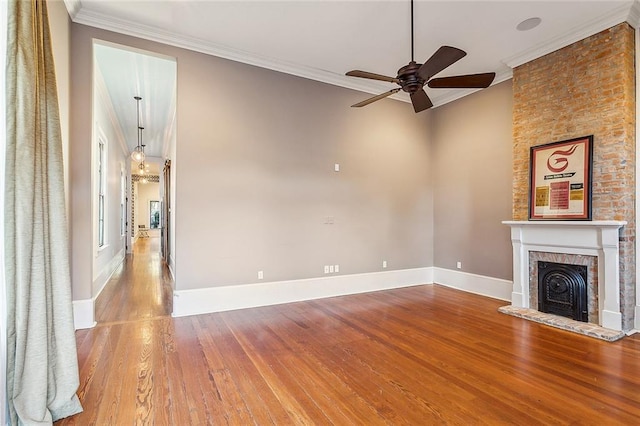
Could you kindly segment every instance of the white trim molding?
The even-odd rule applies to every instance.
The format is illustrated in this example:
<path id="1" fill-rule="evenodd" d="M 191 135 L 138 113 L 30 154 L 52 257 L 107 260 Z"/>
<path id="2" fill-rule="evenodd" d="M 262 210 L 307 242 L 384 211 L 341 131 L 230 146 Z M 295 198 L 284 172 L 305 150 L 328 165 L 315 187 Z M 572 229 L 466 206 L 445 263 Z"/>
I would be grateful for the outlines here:
<path id="1" fill-rule="evenodd" d="M 512 56 L 503 59 L 502 62 L 511 68 L 516 67 L 546 55 L 557 50 L 586 38 L 631 19 L 636 15 L 630 13 L 631 4 L 624 4 L 607 14 L 603 15 L 592 21 L 568 32 L 559 37 Z M 629 22 L 632 26 L 634 22 Z"/>
<path id="2" fill-rule="evenodd" d="M 510 301 L 513 285 L 512 281 L 503 279 L 474 274 L 461 271 L 434 267 L 434 283 L 471 293 L 506 301 Z"/>
<path id="3" fill-rule="evenodd" d="M 296 280 L 249 284 L 233 286 L 212 287 L 200 289 L 174 291 L 173 317 L 178 317 L 287 303 L 331 297 L 362 293 L 427 284 L 433 283 L 433 267 L 420 268 L 315 278 Z"/>
<path id="4" fill-rule="evenodd" d="M 514 307 L 530 308 L 529 281 L 530 276 L 529 263 L 529 251 L 596 256 L 598 268 L 598 297 L 600 326 L 617 331 L 622 331 L 622 318 L 620 302 L 619 247 L 619 230 L 627 221 L 610 221 L 503 221 L 502 223 L 511 227 L 511 237 L 513 248 L 513 262 L 514 280 L 511 300 Z"/>
<path id="5" fill-rule="evenodd" d="M 389 89 L 384 85 L 378 82 L 354 79 L 332 72 L 255 54 L 214 43 L 210 41 L 173 33 L 161 28 L 141 24 L 127 19 L 117 18 L 85 8 L 80 0 L 64 0 L 70 16 L 73 22 L 186 49 L 305 78 L 372 94 L 377 94 Z M 638 4 L 635 0 L 632 4 L 624 4 L 612 11 L 586 24 L 571 30 L 559 37 L 506 58 L 502 59 L 503 63 L 512 69 L 518 66 L 626 21 L 636 27 L 638 19 Z M 465 90 L 462 95 L 458 93 L 448 96 L 431 96 L 435 106 L 440 106 L 467 94 Z M 402 92 L 388 97 L 403 102 L 410 102 L 409 97 Z M 503 81 L 509 78 L 507 73 L 497 77 L 496 82 Z"/>
<path id="6" fill-rule="evenodd" d="M 634 1 L 630 10 L 627 18 L 627 22 L 635 29 L 637 30 L 640 26 L 640 3 L 638 0 L 634 0 Z"/>
<path id="7" fill-rule="evenodd" d="M 105 266 L 102 270 L 98 271 L 94 279 L 93 288 L 96 288 L 96 284 L 98 289 L 95 293 L 94 298 L 97 298 L 111 278 L 115 272 L 125 259 L 126 254 L 124 247 L 118 251 L 118 252 Z M 125 236 L 120 238 L 123 244 Z"/>
<path id="8" fill-rule="evenodd" d="M 72 302 L 73 306 L 74 326 L 76 330 L 82 329 L 93 328 L 96 324 L 94 317 L 94 299 L 83 299 L 81 300 L 75 300 Z"/>

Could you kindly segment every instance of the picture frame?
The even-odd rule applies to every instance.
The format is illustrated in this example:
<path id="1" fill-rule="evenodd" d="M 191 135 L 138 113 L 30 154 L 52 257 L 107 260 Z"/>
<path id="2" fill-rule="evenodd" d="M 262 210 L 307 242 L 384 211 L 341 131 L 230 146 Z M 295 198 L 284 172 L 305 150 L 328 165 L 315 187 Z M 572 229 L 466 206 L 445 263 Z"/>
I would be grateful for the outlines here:
<path id="1" fill-rule="evenodd" d="M 592 173 L 593 151 L 593 135 L 582 137 L 530 147 L 529 220 L 592 220 Z"/>

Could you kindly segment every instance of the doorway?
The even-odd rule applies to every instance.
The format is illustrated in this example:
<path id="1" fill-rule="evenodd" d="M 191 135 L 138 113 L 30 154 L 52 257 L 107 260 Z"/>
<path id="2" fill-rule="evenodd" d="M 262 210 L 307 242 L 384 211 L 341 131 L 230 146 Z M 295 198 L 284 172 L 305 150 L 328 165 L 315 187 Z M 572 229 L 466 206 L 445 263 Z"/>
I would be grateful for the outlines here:
<path id="1" fill-rule="evenodd" d="M 101 180 L 107 183 L 104 189 L 98 188 L 104 200 L 98 209 L 102 222 L 95 221 L 105 240 L 97 248 L 93 268 L 96 279 L 93 286 L 96 296 L 95 319 L 99 322 L 126 321 L 168 315 L 172 312 L 173 281 L 171 272 L 172 260 L 163 246 L 173 241 L 170 215 L 162 213 L 173 210 L 168 197 L 175 182 L 165 178 L 164 165 L 175 159 L 175 137 L 177 68 L 175 58 L 95 39 L 93 45 L 94 95 L 93 110 L 94 134 L 104 135 L 100 153 L 105 153 L 99 167 Z M 120 182 L 117 189 L 111 182 Z M 117 171 L 119 175 L 116 180 L 112 176 Z"/>

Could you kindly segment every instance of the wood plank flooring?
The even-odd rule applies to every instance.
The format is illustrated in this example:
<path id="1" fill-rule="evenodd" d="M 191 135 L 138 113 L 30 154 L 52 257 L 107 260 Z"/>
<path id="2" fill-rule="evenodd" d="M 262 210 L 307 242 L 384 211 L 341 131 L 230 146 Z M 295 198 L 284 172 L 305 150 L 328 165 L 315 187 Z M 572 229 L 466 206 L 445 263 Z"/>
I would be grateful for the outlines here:
<path id="1" fill-rule="evenodd" d="M 113 275 L 96 301 L 95 316 L 98 323 L 135 320 L 169 315 L 172 311 L 172 294 L 171 277 L 160 255 L 160 237 L 138 238 L 133 248 L 133 254 L 127 255 L 124 262 Z"/>
<path id="2" fill-rule="evenodd" d="M 171 425 L 365 424 L 370 425 L 495 424 L 530 425 L 605 425 L 640 424 L 640 338 L 634 336 L 608 343 L 498 313 L 496 309 L 506 303 L 434 285 L 427 285 L 403 289 L 174 319 L 168 316 L 102 323 L 92 329 L 77 332 L 81 380 L 79 395 L 86 411 L 57 424 L 61 425 L 115 425 L 138 424 Z"/>

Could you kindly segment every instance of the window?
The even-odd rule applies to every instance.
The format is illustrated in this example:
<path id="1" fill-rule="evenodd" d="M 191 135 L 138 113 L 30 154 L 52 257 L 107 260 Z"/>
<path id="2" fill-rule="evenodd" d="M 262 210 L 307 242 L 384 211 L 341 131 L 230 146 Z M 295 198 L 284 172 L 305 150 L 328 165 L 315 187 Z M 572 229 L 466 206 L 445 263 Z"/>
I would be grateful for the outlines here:
<path id="1" fill-rule="evenodd" d="M 160 202 L 158 201 L 150 201 L 150 221 L 149 221 L 151 230 L 152 229 L 157 228 L 160 228 Z"/>
<path id="2" fill-rule="evenodd" d="M 98 194 L 98 247 L 103 247 L 105 244 L 105 215 L 106 171 L 106 148 L 104 139 L 100 136 L 98 144 L 97 172 L 98 174 L 97 178 Z"/>

